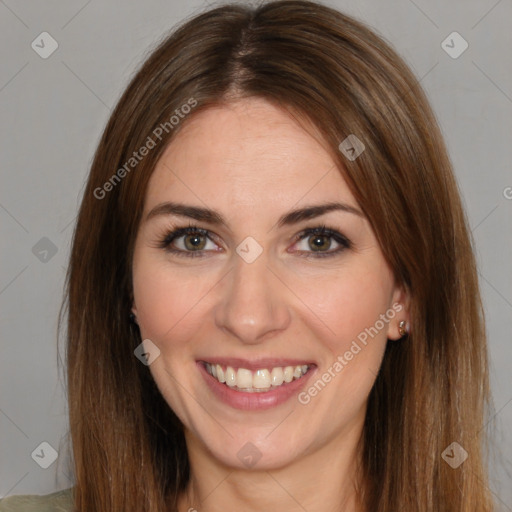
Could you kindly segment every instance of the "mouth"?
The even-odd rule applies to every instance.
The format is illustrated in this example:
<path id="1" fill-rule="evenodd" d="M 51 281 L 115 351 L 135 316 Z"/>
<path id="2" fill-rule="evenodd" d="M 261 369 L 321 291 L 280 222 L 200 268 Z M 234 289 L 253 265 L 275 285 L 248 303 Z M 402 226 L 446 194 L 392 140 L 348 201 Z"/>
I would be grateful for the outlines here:
<path id="1" fill-rule="evenodd" d="M 236 408 L 250 410 L 265 409 L 284 402 L 303 387 L 316 368 L 315 364 L 310 362 L 294 360 L 280 361 L 265 361 L 251 362 L 233 359 L 228 361 L 220 360 L 197 361 L 199 368 L 203 374 L 210 389 L 224 402 Z"/>
<path id="2" fill-rule="evenodd" d="M 219 382 L 225 384 L 233 390 L 241 392 L 267 392 L 274 389 L 301 378 L 307 373 L 311 366 L 308 364 L 290 366 L 279 366 L 267 368 L 261 368 L 254 371 L 243 367 L 235 368 L 231 366 L 223 366 L 219 364 L 204 362 L 205 368 L 208 374 L 212 376 Z"/>

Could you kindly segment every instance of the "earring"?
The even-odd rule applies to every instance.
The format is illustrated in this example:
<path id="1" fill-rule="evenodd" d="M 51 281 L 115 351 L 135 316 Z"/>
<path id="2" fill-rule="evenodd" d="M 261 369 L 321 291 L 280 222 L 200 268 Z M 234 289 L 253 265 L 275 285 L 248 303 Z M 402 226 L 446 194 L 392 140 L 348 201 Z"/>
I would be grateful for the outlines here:
<path id="1" fill-rule="evenodd" d="M 131 312 L 130 311 L 129 318 L 130 323 L 135 324 L 137 324 L 136 319 L 135 313 Z"/>
<path id="2" fill-rule="evenodd" d="M 400 321 L 398 327 L 399 335 L 402 337 L 406 335 L 407 333 L 407 328 L 406 330 L 407 323 L 405 320 L 401 320 L 403 321 Z"/>

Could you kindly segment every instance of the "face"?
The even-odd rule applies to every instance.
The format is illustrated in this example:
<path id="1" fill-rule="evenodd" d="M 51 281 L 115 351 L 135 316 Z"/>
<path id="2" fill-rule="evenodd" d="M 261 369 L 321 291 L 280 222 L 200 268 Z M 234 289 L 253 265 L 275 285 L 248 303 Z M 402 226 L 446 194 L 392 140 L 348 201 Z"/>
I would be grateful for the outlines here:
<path id="1" fill-rule="evenodd" d="M 388 338 L 398 339 L 398 321 L 405 319 L 404 294 L 397 286 L 369 225 L 324 144 L 282 110 L 261 99 L 252 98 L 205 110 L 189 119 L 165 151 L 152 174 L 145 197 L 145 206 L 135 245 L 133 268 L 133 307 L 147 351 L 158 355 L 148 367 L 164 398 L 184 424 L 187 442 L 227 466 L 243 468 L 256 464 L 265 469 L 281 467 L 361 433 L 367 398 L 375 379 Z"/>

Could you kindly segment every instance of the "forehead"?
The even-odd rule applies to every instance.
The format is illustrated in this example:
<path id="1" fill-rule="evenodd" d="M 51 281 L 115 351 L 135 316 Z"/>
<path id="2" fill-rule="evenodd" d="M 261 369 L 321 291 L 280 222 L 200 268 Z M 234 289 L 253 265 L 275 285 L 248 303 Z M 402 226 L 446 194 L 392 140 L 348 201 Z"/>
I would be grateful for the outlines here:
<path id="1" fill-rule="evenodd" d="M 357 206 L 336 163 L 332 158 L 325 144 L 313 126 L 305 127 L 284 110 L 260 98 L 248 98 L 225 105 L 212 107 L 196 114 L 188 120 L 169 145 L 158 162 L 148 185 L 145 211 L 161 201 L 186 200 L 198 205 L 202 203 L 226 211 L 231 208 L 247 208 L 253 210 L 290 207 L 303 199 L 307 202 L 338 200 Z"/>

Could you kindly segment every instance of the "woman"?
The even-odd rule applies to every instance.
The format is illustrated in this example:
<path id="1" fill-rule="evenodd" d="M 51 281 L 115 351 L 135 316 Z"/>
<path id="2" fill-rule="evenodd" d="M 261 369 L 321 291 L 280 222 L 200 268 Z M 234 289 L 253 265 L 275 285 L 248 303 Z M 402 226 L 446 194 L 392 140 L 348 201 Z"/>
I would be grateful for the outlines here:
<path id="1" fill-rule="evenodd" d="M 293 0 L 267 3 L 257 8 L 228 4 L 195 17 L 166 39 L 148 58 L 119 101 L 96 152 L 77 221 L 68 276 L 68 390 L 76 486 L 50 498 L 66 500 L 63 509 L 83 511 L 241 510 L 390 511 L 492 511 L 482 448 L 483 413 L 488 396 L 486 345 L 476 272 L 465 216 L 441 134 L 422 90 L 408 68 L 389 46 L 362 24 L 334 10 L 312 2 Z"/>

